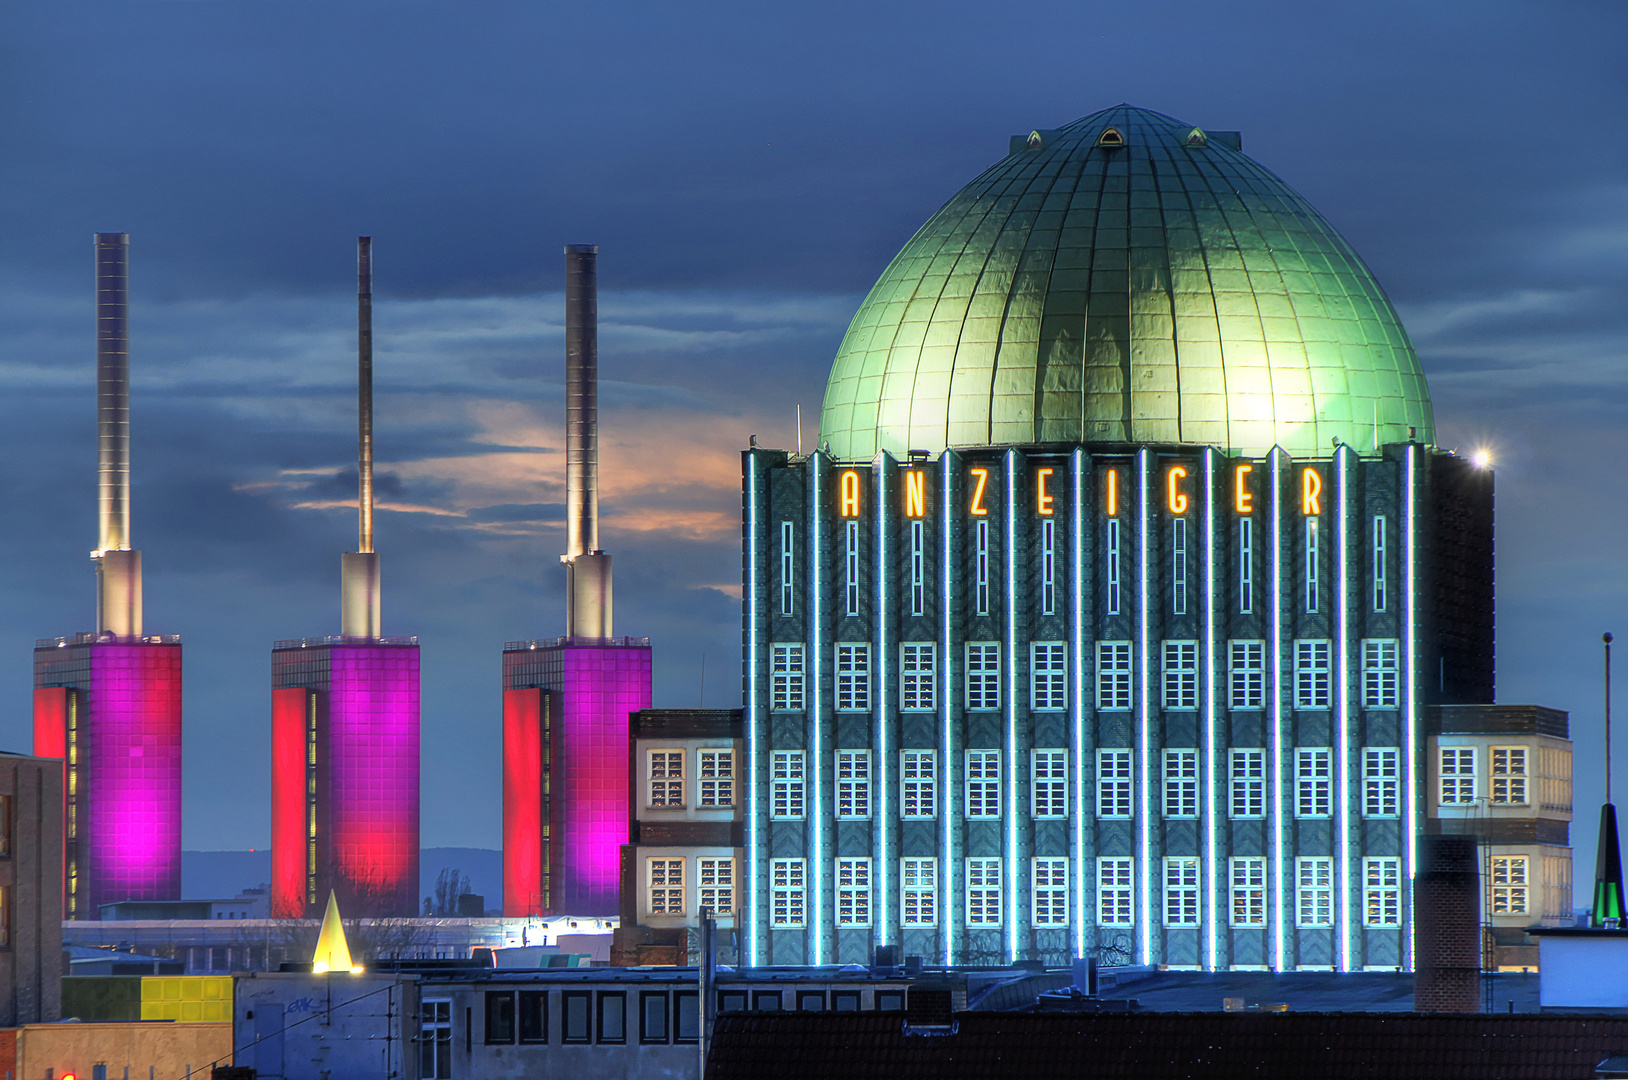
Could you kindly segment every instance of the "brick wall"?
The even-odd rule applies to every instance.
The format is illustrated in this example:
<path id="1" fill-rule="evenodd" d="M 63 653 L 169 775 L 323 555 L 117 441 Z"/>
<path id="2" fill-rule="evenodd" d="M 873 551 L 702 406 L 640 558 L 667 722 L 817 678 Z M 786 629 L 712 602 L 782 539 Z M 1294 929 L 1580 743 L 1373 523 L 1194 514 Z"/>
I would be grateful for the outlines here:
<path id="1" fill-rule="evenodd" d="M 1474 1013 L 1481 1010 L 1481 934 L 1479 922 L 1480 888 L 1475 838 L 1467 836 L 1429 835 L 1420 838 L 1420 867 L 1414 886 L 1415 938 L 1415 1010 L 1422 1012 Z"/>

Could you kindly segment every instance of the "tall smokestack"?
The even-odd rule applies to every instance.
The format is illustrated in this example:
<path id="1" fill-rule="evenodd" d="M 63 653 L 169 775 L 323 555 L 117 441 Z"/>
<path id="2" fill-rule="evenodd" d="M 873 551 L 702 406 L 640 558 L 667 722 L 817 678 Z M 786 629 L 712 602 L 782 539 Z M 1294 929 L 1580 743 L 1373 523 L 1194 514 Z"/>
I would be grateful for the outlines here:
<path id="1" fill-rule="evenodd" d="M 374 638 L 381 636 L 379 561 L 373 547 L 373 439 L 371 237 L 359 237 L 357 243 L 358 289 L 358 456 L 359 478 L 358 518 L 359 536 L 358 552 L 342 554 L 342 592 L 341 633 L 343 637 Z"/>
<path id="2" fill-rule="evenodd" d="M 97 362 L 98 402 L 99 540 L 95 558 L 98 578 L 97 630 L 125 637 L 140 636 L 142 631 L 142 582 L 140 553 L 130 549 L 129 482 L 128 252 L 128 234 L 100 233 L 94 235 L 97 269 Z"/>
<path id="3" fill-rule="evenodd" d="M 567 552 L 562 558 L 568 569 L 567 638 L 607 638 L 612 636 L 612 582 L 610 556 L 598 548 L 597 419 L 597 245 L 567 245 L 566 252 Z"/>

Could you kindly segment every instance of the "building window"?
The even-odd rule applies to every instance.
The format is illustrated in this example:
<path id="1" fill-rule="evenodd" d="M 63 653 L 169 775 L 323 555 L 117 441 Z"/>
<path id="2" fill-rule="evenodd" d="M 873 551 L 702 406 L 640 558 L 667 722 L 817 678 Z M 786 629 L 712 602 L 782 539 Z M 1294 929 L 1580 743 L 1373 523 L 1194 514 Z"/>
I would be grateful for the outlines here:
<path id="1" fill-rule="evenodd" d="M 1308 517 L 1305 522 L 1305 556 L 1306 610 L 1309 614 L 1318 611 L 1319 593 L 1318 563 L 1319 547 L 1318 520 L 1314 517 Z"/>
<path id="2" fill-rule="evenodd" d="M 805 753 L 800 750 L 774 751 L 771 757 L 771 815 L 774 819 L 787 820 L 802 820 L 805 815 Z"/>
<path id="3" fill-rule="evenodd" d="M 1067 793 L 1067 751 L 1063 749 L 1033 749 L 1031 753 L 1031 815 L 1038 819 L 1063 819 L 1068 817 Z"/>
<path id="4" fill-rule="evenodd" d="M 651 808 L 681 808 L 684 804 L 684 752 L 680 750 L 654 750 L 649 753 L 649 777 L 650 799 L 649 804 Z"/>
<path id="5" fill-rule="evenodd" d="M 1000 642 L 970 642 L 965 645 L 966 667 L 966 709 L 976 711 L 997 711 L 1001 708 Z"/>
<path id="6" fill-rule="evenodd" d="M 562 1042 L 569 1044 L 583 1044 L 591 1041 L 590 1019 L 591 1001 L 591 991 L 562 991 Z"/>
<path id="7" fill-rule="evenodd" d="M 1252 517 L 1241 517 L 1239 521 L 1239 537 L 1238 550 L 1239 614 L 1252 614 L 1253 584 L 1253 540 Z"/>
<path id="8" fill-rule="evenodd" d="M 901 817 L 908 819 L 930 819 L 936 817 L 936 751 L 931 749 L 903 750 L 901 756 Z"/>
<path id="9" fill-rule="evenodd" d="M 1041 522 L 1041 615 L 1055 615 L 1055 522 L 1048 518 Z"/>
<path id="10" fill-rule="evenodd" d="M 668 993 L 659 991 L 655 992 L 640 992 L 640 1042 L 647 1044 L 664 1044 L 668 1042 Z"/>
<path id="11" fill-rule="evenodd" d="M 421 1001 L 419 1048 L 420 1064 L 419 1075 L 430 1080 L 449 1080 L 452 1076 L 452 1001 L 429 999 Z"/>
<path id="12" fill-rule="evenodd" d="M 650 911 L 651 915 L 681 915 L 684 911 L 684 858 L 653 858 L 648 860 Z"/>
<path id="13" fill-rule="evenodd" d="M 681 991 L 674 994 L 674 1043 L 698 1044 L 700 1029 L 700 1010 L 699 995 L 693 991 L 686 992 Z"/>
<path id="14" fill-rule="evenodd" d="M 518 992 L 518 1016 L 519 1042 L 523 1044 L 546 1044 L 548 1040 L 548 1032 L 547 991 L 523 990 Z"/>
<path id="15" fill-rule="evenodd" d="M 1372 709 L 1393 709 L 1398 707 L 1399 695 L 1399 641 L 1392 639 L 1365 639 L 1362 643 L 1363 671 L 1363 691 L 1364 707 Z"/>
<path id="16" fill-rule="evenodd" d="M 1382 516 L 1376 516 L 1373 520 L 1373 566 L 1372 570 L 1373 590 L 1373 607 L 1376 612 L 1385 610 L 1387 601 L 1386 576 L 1386 519 Z"/>
<path id="17" fill-rule="evenodd" d="M 1031 711 L 1064 711 L 1067 707 L 1066 672 L 1066 642 L 1032 642 L 1031 647 Z"/>
<path id="18" fill-rule="evenodd" d="M 1000 778 L 1001 750 L 967 750 L 966 755 L 966 817 L 971 818 L 999 818 L 1001 813 Z"/>
<path id="19" fill-rule="evenodd" d="M 1188 555 L 1187 548 L 1187 519 L 1178 517 L 1172 520 L 1171 554 L 1172 558 L 1172 610 L 1174 615 L 1185 615 L 1187 610 Z"/>
<path id="20" fill-rule="evenodd" d="M 699 752 L 699 807 L 703 809 L 727 808 L 734 806 L 733 795 L 733 750 L 712 750 L 704 749 Z"/>
<path id="21" fill-rule="evenodd" d="M 1328 927 L 1333 925 L 1332 859 L 1325 857 L 1298 857 L 1296 861 L 1296 899 L 1297 925 L 1305 928 Z"/>
<path id="22" fill-rule="evenodd" d="M 1122 819 L 1132 817 L 1132 772 L 1131 749 L 1098 749 L 1097 754 L 1097 817 Z"/>
<path id="23" fill-rule="evenodd" d="M 1528 748 L 1523 746 L 1494 746 L 1490 748 L 1491 770 L 1491 802 L 1495 805 L 1523 805 L 1527 804 Z"/>
<path id="24" fill-rule="evenodd" d="M 868 819 L 870 815 L 871 756 L 870 750 L 837 750 L 836 755 L 836 816 L 840 819 Z"/>
<path id="25" fill-rule="evenodd" d="M 925 598 L 925 571 L 926 567 L 924 522 L 914 520 L 911 524 L 910 555 L 911 606 L 912 615 L 919 616 L 924 614 Z"/>
<path id="26" fill-rule="evenodd" d="M 1296 816 L 1302 818 L 1323 818 L 1331 815 L 1332 770 L 1332 748 L 1296 748 Z"/>
<path id="27" fill-rule="evenodd" d="M 1400 859 L 1395 857 L 1371 857 L 1363 859 L 1364 891 L 1364 925 L 1372 927 L 1396 927 L 1401 925 L 1400 874 Z"/>
<path id="28" fill-rule="evenodd" d="M 1198 751 L 1194 749 L 1165 749 L 1163 753 L 1164 793 L 1163 816 L 1167 818 L 1196 818 L 1198 814 Z"/>
<path id="29" fill-rule="evenodd" d="M 1168 858 L 1164 858 L 1164 924 L 1170 927 L 1195 927 L 1199 925 L 1199 861 L 1195 858 Z"/>
<path id="30" fill-rule="evenodd" d="M 901 860 L 901 924 L 907 927 L 931 927 L 936 925 L 936 872 L 937 860 L 933 858 L 907 858 Z"/>
<path id="31" fill-rule="evenodd" d="M 989 579 L 990 563 L 989 540 L 989 524 L 986 519 L 976 522 L 975 533 L 975 585 L 974 589 L 975 613 L 980 616 L 989 614 Z"/>
<path id="32" fill-rule="evenodd" d="M 1476 779 L 1475 775 L 1476 751 L 1474 747 L 1439 747 L 1440 782 L 1440 805 L 1472 805 L 1475 800 Z"/>
<path id="33" fill-rule="evenodd" d="M 870 707 L 870 690 L 869 667 L 870 645 L 865 643 L 845 643 L 836 645 L 836 710 L 844 712 L 867 712 Z"/>
<path id="34" fill-rule="evenodd" d="M 1124 711 L 1132 708 L 1132 660 L 1131 643 L 1122 641 L 1098 641 L 1096 645 L 1097 709 L 1103 711 Z"/>
<path id="35" fill-rule="evenodd" d="M 1001 878 L 1002 859 L 998 858 L 968 858 L 966 862 L 966 885 L 967 925 L 972 926 L 999 926 L 1002 921 L 1002 900 L 1003 890 Z"/>
<path id="36" fill-rule="evenodd" d="M 485 1044 L 490 1045 L 505 1045 L 515 1043 L 515 1003 L 514 990 L 500 991 L 487 991 L 484 996 Z"/>
<path id="37" fill-rule="evenodd" d="M 1117 518 L 1111 518 L 1106 521 L 1105 560 L 1106 586 L 1105 591 L 1106 615 L 1118 615 L 1120 611 L 1120 524 Z"/>
<path id="38" fill-rule="evenodd" d="M 1363 751 L 1364 816 L 1379 818 L 1396 817 L 1399 812 L 1399 748 L 1365 747 Z"/>
<path id="39" fill-rule="evenodd" d="M 781 558 L 780 563 L 781 585 L 781 604 L 782 614 L 788 616 L 794 614 L 794 522 L 784 520 L 781 524 Z"/>
<path id="40" fill-rule="evenodd" d="M 1229 860 L 1230 878 L 1231 922 L 1234 927 L 1257 927 L 1265 925 L 1265 897 L 1266 859 L 1258 857 L 1234 857 Z"/>
<path id="41" fill-rule="evenodd" d="M 1236 819 L 1257 818 L 1264 817 L 1265 771 L 1265 749 L 1241 749 L 1235 748 L 1230 751 L 1231 817 Z"/>
<path id="42" fill-rule="evenodd" d="M 1037 927 L 1057 927 L 1069 925 L 1069 900 L 1068 859 L 1064 857 L 1038 857 L 1031 860 L 1033 903 L 1033 924 Z"/>
<path id="43" fill-rule="evenodd" d="M 773 926 L 780 928 L 801 928 L 805 922 L 805 859 L 771 859 L 771 917 Z"/>
<path id="44" fill-rule="evenodd" d="M 845 585 L 846 615 L 856 617 L 859 613 L 860 581 L 859 538 L 859 522 L 850 520 L 846 525 L 845 564 Z"/>
<path id="45" fill-rule="evenodd" d="M 601 991 L 598 995 L 598 1043 L 603 1044 L 622 1044 L 626 1042 L 626 996 L 624 991 Z"/>
<path id="46" fill-rule="evenodd" d="M 936 644 L 931 642 L 908 642 L 900 644 L 900 707 L 902 711 L 918 711 L 929 712 L 935 710 L 935 684 Z"/>
<path id="47" fill-rule="evenodd" d="M 1295 640 L 1295 708 L 1300 709 L 1327 709 L 1330 705 L 1330 683 L 1331 661 L 1329 640 Z"/>
<path id="48" fill-rule="evenodd" d="M 800 643 L 776 643 L 771 645 L 771 710 L 801 712 L 804 708 L 804 646 Z"/>
<path id="49" fill-rule="evenodd" d="M 1128 927 L 1134 925 L 1132 893 L 1133 887 L 1133 861 L 1130 857 L 1108 858 L 1097 858 L 1097 921 L 1100 926 Z"/>
<path id="50" fill-rule="evenodd" d="M 871 860 L 867 857 L 857 858 L 840 858 L 836 860 L 836 897 L 837 901 L 836 922 L 838 926 L 865 927 L 870 926 L 870 878 Z"/>
<path id="51" fill-rule="evenodd" d="M 1196 710 L 1198 706 L 1198 643 L 1194 641 L 1167 640 L 1162 643 L 1163 659 L 1163 686 L 1164 708 L 1168 710 Z"/>
<path id="52" fill-rule="evenodd" d="M 733 858 L 706 858 L 698 858 L 698 905 L 714 916 L 728 916 L 734 912 L 733 897 L 734 891 Z"/>
<path id="53" fill-rule="evenodd" d="M 1490 911 L 1491 915 L 1524 915 L 1528 913 L 1528 857 L 1523 855 L 1491 856 Z"/>
<path id="54" fill-rule="evenodd" d="M 1265 642 L 1260 640 L 1230 640 L 1228 644 L 1229 662 L 1229 708 L 1257 710 L 1264 707 L 1265 667 Z"/>

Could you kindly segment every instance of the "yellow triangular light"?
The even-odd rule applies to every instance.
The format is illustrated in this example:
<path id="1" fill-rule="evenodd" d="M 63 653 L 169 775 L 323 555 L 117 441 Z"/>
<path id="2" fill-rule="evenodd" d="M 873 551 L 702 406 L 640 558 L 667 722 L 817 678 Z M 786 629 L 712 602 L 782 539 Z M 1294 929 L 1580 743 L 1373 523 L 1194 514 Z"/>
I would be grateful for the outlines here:
<path id="1" fill-rule="evenodd" d="M 331 891 L 312 961 L 312 973 L 344 972 L 359 973 L 363 970 L 361 966 L 353 963 L 334 892 Z"/>

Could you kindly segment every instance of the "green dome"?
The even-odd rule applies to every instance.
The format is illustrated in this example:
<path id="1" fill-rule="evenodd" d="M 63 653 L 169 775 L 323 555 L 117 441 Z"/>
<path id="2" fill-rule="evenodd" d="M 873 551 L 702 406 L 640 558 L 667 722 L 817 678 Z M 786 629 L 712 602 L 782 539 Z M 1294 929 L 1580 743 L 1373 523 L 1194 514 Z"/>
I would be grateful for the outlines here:
<path id="1" fill-rule="evenodd" d="M 1296 456 L 1327 456 L 1336 438 L 1363 452 L 1409 437 L 1434 442 L 1432 408 L 1416 353 L 1391 304 L 1358 255 L 1318 213 L 1276 176 L 1238 151 L 1236 133 L 1206 133 L 1158 113 L 1120 105 L 1054 130 L 1012 139 L 1013 152 L 965 187 L 929 220 L 894 258 L 855 315 L 833 364 L 822 409 L 820 438 L 838 460 L 870 460 L 876 453 L 1011 444 L 1110 442 L 1206 444 L 1257 456 L 1278 445 Z"/>

